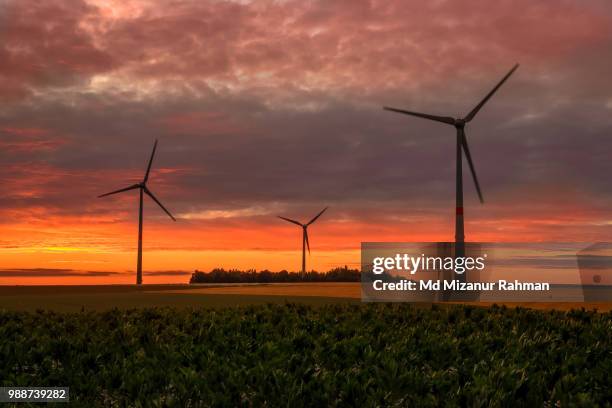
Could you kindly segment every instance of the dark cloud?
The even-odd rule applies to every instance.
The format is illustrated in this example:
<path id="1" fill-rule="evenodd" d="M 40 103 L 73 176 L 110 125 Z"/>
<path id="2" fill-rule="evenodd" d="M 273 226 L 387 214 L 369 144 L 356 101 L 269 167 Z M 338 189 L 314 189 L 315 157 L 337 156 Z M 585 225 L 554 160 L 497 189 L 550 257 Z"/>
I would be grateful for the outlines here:
<path id="1" fill-rule="evenodd" d="M 609 186 L 612 116 L 612 102 L 608 74 L 612 66 L 610 6 L 603 2 L 500 1 L 494 4 L 482 3 L 354 1 L 264 2 L 184 1 L 162 4 L 8 1 L 0 14 L 0 56 L 6 62 L 0 70 L 0 94 L 12 101 L 0 108 L 0 179 L 7 192 L 0 200 L 0 209 L 12 215 L 43 208 L 45 217 L 105 216 L 108 222 L 135 218 L 136 195 L 97 200 L 97 195 L 141 179 L 154 138 L 161 140 L 150 187 L 175 214 L 202 214 L 200 223 L 234 225 L 231 218 L 210 219 L 209 212 L 233 211 L 254 223 L 267 223 L 274 213 L 309 214 L 323 204 L 333 205 L 330 219 L 381 222 L 451 219 L 454 202 L 454 130 L 448 126 L 381 111 L 382 104 L 447 115 L 466 114 L 517 60 L 523 65 L 468 127 L 468 138 L 487 204 L 479 208 L 468 173 L 465 177 L 466 213 L 482 225 L 513 219 L 543 233 L 552 227 L 538 221 L 570 214 L 593 231 L 609 232 L 609 227 L 590 224 L 607 220 L 612 192 Z"/>
<path id="2" fill-rule="evenodd" d="M 60 277 L 71 276 L 88 277 L 111 276 L 118 275 L 118 272 L 100 271 L 84 271 L 69 269 L 38 268 L 18 268 L 16 269 L 0 269 L 0 277 Z"/>
<path id="3" fill-rule="evenodd" d="M 125 272 L 97 271 L 88 271 L 71 269 L 53 268 L 16 268 L 14 269 L 0 269 L 0 277 L 65 277 L 69 276 L 80 277 L 99 277 L 125 275 Z M 143 274 L 149 276 L 182 276 L 191 275 L 193 272 L 176 270 L 170 270 L 166 271 L 144 271 Z M 129 272 L 126 274 L 132 274 L 135 272 Z"/>

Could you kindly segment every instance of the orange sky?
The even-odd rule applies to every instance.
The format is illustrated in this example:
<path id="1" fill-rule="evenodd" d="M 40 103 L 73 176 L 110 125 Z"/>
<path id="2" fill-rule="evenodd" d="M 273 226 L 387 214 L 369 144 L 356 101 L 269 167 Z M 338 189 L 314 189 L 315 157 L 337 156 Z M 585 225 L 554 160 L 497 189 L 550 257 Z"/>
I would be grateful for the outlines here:
<path id="1" fill-rule="evenodd" d="M 190 272 L 197 269 L 206 271 L 216 267 L 248 269 L 299 270 L 301 259 L 301 230 L 270 215 L 261 216 L 254 221 L 248 219 L 205 222 L 178 218 L 177 223 L 164 219 L 159 209 L 148 203 L 145 208 L 144 253 L 145 282 L 151 283 L 186 282 Z M 31 220 L 2 226 L 2 236 L 9 236 L 16 245 L 0 248 L 0 257 L 5 270 L 55 269 L 28 276 L 16 272 L 0 278 L 1 284 L 68 284 L 131 283 L 134 279 L 137 222 L 135 218 L 125 221 L 80 217 L 76 218 L 62 217 L 55 222 L 46 219 L 42 221 Z M 453 228 L 452 217 L 448 216 L 417 221 L 405 220 L 390 221 L 381 210 L 381 221 L 372 220 L 367 223 L 343 219 L 330 208 L 328 220 L 325 215 L 310 228 L 311 255 L 307 259 L 308 269 L 323 270 L 345 265 L 357 268 L 360 258 L 360 245 L 361 241 L 422 242 L 452 240 Z M 536 220 L 519 217 L 502 220 L 488 220 L 480 218 L 477 222 L 467 222 L 466 231 L 471 241 L 494 242 L 512 242 L 565 241 L 566 232 L 571 231 L 573 237 L 587 241 L 604 235 L 610 225 L 595 225 L 588 219 L 569 219 L 564 212 Z M 133 205 L 137 206 L 137 193 L 131 192 Z M 470 212 L 478 211 L 477 204 L 472 204 Z M 103 272 L 99 276 L 92 272 Z"/>

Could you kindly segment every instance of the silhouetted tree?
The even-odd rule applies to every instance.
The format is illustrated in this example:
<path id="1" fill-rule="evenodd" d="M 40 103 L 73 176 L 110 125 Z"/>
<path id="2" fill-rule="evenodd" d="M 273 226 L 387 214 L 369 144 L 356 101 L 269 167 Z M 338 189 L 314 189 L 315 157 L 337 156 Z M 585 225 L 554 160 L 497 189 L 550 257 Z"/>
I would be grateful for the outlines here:
<path id="1" fill-rule="evenodd" d="M 190 283 L 274 283 L 300 282 L 359 282 L 361 275 L 359 269 L 350 269 L 346 266 L 342 267 L 338 267 L 326 272 L 321 272 L 311 271 L 304 274 L 300 272 L 289 272 L 285 270 L 277 272 L 272 272 L 268 270 L 257 271 L 253 269 L 243 271 L 235 269 L 226 270 L 222 268 L 216 268 L 207 273 L 197 270 L 192 275 L 190 279 Z"/>

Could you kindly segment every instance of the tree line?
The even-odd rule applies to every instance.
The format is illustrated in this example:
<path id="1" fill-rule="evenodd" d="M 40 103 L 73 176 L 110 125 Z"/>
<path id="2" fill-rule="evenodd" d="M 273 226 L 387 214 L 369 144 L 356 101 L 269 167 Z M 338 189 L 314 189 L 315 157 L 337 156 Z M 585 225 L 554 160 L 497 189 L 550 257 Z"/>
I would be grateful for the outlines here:
<path id="1" fill-rule="evenodd" d="M 326 272 L 311 271 L 306 273 L 296 272 L 291 272 L 284 270 L 278 272 L 274 272 L 267 270 L 257 271 L 254 269 L 245 270 L 216 268 L 209 272 L 205 272 L 197 270 L 193 273 L 190 279 L 190 284 L 201 283 L 273 283 L 296 282 L 359 282 L 361 278 L 360 269 L 349 269 L 347 266 L 334 268 Z"/>

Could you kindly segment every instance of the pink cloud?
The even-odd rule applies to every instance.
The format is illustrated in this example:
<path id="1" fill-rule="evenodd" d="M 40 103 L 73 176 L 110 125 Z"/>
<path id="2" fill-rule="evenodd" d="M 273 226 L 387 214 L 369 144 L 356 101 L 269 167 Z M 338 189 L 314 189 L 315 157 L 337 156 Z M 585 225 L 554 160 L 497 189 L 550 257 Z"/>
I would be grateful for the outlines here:
<path id="1" fill-rule="evenodd" d="M 32 127 L 17 127 L 13 126 L 0 128 L 0 148 L 7 152 L 20 153 L 24 153 L 40 151 L 52 151 L 67 143 L 65 138 L 55 134 L 51 131 L 47 129 Z"/>
<path id="2" fill-rule="evenodd" d="M 95 10 L 81 2 L 61 2 L 57 1 L 41 2 L 8 1 L 1 5 L 0 34 L 4 41 L 0 49 L 0 58 L 4 61 L 0 68 L 0 91 L 16 96 L 28 94 L 32 88 L 71 85 L 87 79 L 91 75 L 109 70 L 114 64 L 110 56 L 96 47 L 92 42 L 92 38 L 81 28 L 81 23 L 85 16 Z"/>
<path id="3" fill-rule="evenodd" d="M 170 3 L 138 2 L 116 5 L 116 13 L 109 7 L 51 1 L 42 3 L 25 1 L 9 2 L 1 32 L 5 44 L 0 53 L 6 63 L 0 69 L 0 77 L 9 77 L 26 87 L 71 85 L 98 74 L 120 75 L 122 79 L 168 81 L 167 86 L 177 86 L 177 80 L 191 90 L 211 87 L 229 92 L 233 89 L 331 90 L 371 93 L 395 88 L 438 87 L 440 79 L 474 77 L 509 66 L 517 60 L 537 65 L 574 57 L 585 48 L 606 45 L 611 35 L 610 16 L 585 3 L 532 1 L 503 1 L 494 3 L 471 0 L 466 2 L 344 1 L 285 2 L 259 1 L 244 4 L 222 1 L 185 1 Z M 18 88 L 4 92 L 20 92 Z"/>
<path id="4" fill-rule="evenodd" d="M 234 134 L 246 130 L 246 126 L 237 124 L 226 114 L 219 112 L 193 111 L 192 112 L 178 113 L 172 114 L 155 121 L 166 128 L 169 133 L 181 133 L 185 134 L 205 136 L 213 134 L 213 135 Z"/>
<path id="5" fill-rule="evenodd" d="M 45 136 L 49 134 L 49 131 L 46 129 L 36 128 L 20 127 L 22 128 L 16 127 L 3 127 L 5 128 L 0 128 L 0 132 L 8 133 L 15 136 L 30 137 L 28 138 Z"/>

